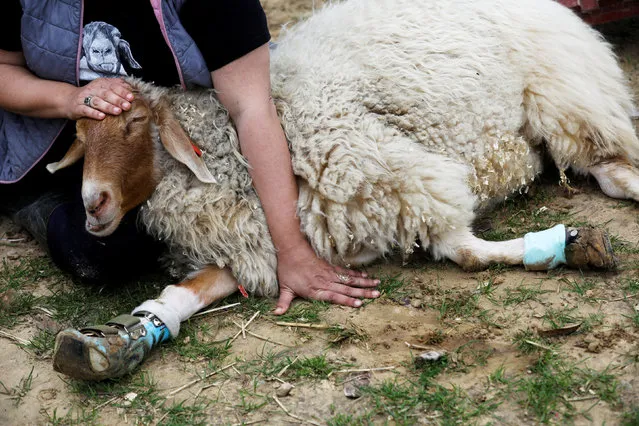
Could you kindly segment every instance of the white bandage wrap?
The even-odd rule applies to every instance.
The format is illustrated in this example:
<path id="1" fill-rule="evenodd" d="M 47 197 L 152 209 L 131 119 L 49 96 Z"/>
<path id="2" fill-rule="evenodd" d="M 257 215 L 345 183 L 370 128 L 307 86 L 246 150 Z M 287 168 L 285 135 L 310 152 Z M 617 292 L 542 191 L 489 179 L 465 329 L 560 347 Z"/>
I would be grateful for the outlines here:
<path id="1" fill-rule="evenodd" d="M 172 285 L 165 288 L 158 299 L 148 300 L 133 310 L 132 314 L 143 311 L 149 312 L 157 316 L 167 327 L 171 334 L 172 339 L 178 336 L 180 328 L 180 323 L 188 318 L 203 307 L 199 298 L 190 289 Z"/>
<path id="2" fill-rule="evenodd" d="M 562 264 L 566 263 L 565 253 L 566 239 L 566 231 L 564 225 L 560 224 L 552 228 L 540 232 L 528 233 L 524 236 L 524 265 L 527 270 L 548 270 L 556 267 Z"/>

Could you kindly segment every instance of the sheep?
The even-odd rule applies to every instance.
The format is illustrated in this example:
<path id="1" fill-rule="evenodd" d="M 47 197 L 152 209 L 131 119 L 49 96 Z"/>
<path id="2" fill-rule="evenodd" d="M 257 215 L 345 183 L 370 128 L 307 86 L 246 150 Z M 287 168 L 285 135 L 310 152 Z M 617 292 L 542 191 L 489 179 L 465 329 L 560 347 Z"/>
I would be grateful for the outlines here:
<path id="1" fill-rule="evenodd" d="M 551 0 L 421 0 L 350 0 L 329 5 L 283 34 L 271 56 L 272 94 L 288 141 L 299 189 L 298 213 L 303 231 L 318 255 L 336 265 L 363 265 L 398 248 L 408 257 L 419 246 L 438 259 L 449 259 L 468 270 L 484 268 L 493 262 L 524 264 L 529 270 L 553 267 L 561 260 L 552 256 L 526 262 L 526 257 L 538 242 L 533 236 L 497 243 L 478 239 L 470 229 L 476 215 L 531 184 L 542 171 L 542 157 L 546 151 L 562 174 L 569 168 L 580 175 L 592 174 L 609 197 L 639 200 L 639 141 L 631 124 L 632 99 L 611 48 L 600 35 L 567 9 Z M 255 295 L 274 296 L 278 291 L 275 250 L 232 123 L 212 90 L 165 89 L 130 78 L 137 95 L 131 111 L 99 121 L 78 120 L 76 141 L 62 161 L 49 165 L 52 172 L 84 157 L 83 196 L 87 210 L 87 230 L 97 235 L 110 235 L 125 212 L 144 202 L 139 218 L 150 233 L 169 244 L 168 269 L 185 280 L 166 288 L 158 299 L 145 302 L 135 310 L 155 312 L 176 337 L 181 322 L 203 307 L 236 291 L 239 284 Z M 613 267 L 615 262 L 604 234 L 591 230 L 567 230 L 551 229 L 544 238 L 556 238 L 569 266 Z"/>

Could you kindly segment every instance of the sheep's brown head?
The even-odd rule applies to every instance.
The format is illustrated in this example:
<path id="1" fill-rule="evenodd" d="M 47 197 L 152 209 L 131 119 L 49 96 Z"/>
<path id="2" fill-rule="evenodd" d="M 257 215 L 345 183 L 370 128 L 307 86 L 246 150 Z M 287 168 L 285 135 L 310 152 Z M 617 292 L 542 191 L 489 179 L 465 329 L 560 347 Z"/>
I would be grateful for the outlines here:
<path id="1" fill-rule="evenodd" d="M 171 112 L 165 99 L 151 102 L 139 96 L 132 103 L 131 109 L 116 116 L 108 115 L 103 120 L 85 119 L 78 120 L 76 126 L 76 139 L 61 161 L 47 165 L 47 169 L 52 173 L 59 169 L 69 166 L 84 157 L 82 192 L 83 201 L 87 216 L 86 223 L 87 231 L 97 236 L 108 236 L 116 230 L 122 218 L 127 212 L 149 199 L 161 178 L 161 174 L 156 161 L 157 150 L 163 146 L 173 157 L 187 166 L 203 182 L 212 183 L 216 181 L 203 162 L 198 151 Z"/>

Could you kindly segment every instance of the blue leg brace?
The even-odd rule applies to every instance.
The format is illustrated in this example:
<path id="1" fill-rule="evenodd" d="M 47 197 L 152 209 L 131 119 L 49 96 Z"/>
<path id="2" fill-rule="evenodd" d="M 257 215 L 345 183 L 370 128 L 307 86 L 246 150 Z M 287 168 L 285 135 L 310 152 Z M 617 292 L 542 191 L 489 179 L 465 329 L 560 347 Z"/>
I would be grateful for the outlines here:
<path id="1" fill-rule="evenodd" d="M 564 225 L 560 224 L 552 228 L 543 231 L 527 233 L 524 237 L 524 265 L 527 270 L 547 270 L 552 269 L 562 264 L 566 263 L 565 251 L 566 245 L 566 231 Z"/>

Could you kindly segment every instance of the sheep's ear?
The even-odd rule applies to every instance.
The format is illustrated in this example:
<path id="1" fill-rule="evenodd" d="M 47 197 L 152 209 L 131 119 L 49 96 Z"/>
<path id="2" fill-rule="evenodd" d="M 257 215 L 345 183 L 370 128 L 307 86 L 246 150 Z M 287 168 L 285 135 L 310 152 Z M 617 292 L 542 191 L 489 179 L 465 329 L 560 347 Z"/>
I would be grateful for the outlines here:
<path id="1" fill-rule="evenodd" d="M 155 107 L 156 121 L 159 128 L 160 138 L 162 143 L 165 148 L 174 158 L 187 166 L 195 175 L 201 181 L 207 183 L 218 183 L 206 166 L 201 157 L 201 153 L 198 148 L 194 145 L 170 110 L 166 102 L 162 101 Z"/>
<path id="2" fill-rule="evenodd" d="M 75 163 L 83 157 L 85 153 L 85 145 L 83 141 L 76 138 L 65 155 L 60 161 L 48 164 L 46 168 L 50 173 L 54 173 L 58 170 L 69 166 Z"/>

